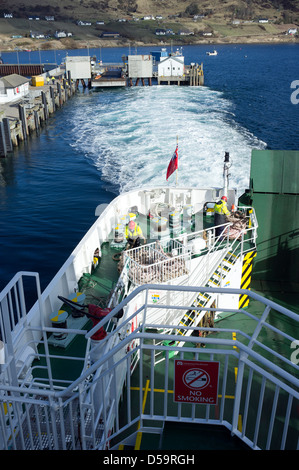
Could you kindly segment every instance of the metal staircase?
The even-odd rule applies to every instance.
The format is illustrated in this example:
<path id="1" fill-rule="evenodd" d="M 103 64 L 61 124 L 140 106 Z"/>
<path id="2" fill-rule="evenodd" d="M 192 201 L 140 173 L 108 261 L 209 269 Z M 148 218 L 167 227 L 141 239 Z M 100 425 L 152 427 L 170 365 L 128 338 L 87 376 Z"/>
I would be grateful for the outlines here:
<path id="1" fill-rule="evenodd" d="M 179 324 L 184 327 L 176 330 L 176 334 L 184 336 L 192 333 L 193 331 L 185 328 L 199 325 L 203 326 L 202 321 L 205 316 L 211 317 L 213 323 L 213 313 L 206 310 L 211 307 L 216 298 L 216 293 L 212 294 L 206 293 L 200 293 L 196 298 L 193 304 L 195 308 L 185 313 Z M 223 287 L 228 278 L 232 268 L 241 254 L 237 255 L 229 251 L 225 255 L 222 261 L 218 265 L 213 273 L 205 285 L 208 287 Z M 209 325 L 212 321 L 208 321 Z"/>
<path id="2" fill-rule="evenodd" d="M 298 406 L 298 365 L 290 360 L 289 352 L 296 339 L 287 332 L 291 321 L 297 327 L 298 315 L 252 292 L 244 291 L 254 300 L 260 303 L 262 309 L 258 317 L 241 310 L 242 315 L 256 322 L 251 335 L 238 329 L 238 339 L 226 339 L 227 332 L 230 336 L 236 329 L 217 330 L 217 334 L 209 338 L 194 337 L 193 345 L 188 344 L 188 335 L 184 337 L 174 334 L 176 324 L 172 325 L 172 334 L 155 334 L 149 330 L 153 325 L 147 322 L 148 302 L 142 304 L 141 321 L 136 330 L 123 337 L 120 333 L 133 321 L 131 316 L 123 320 L 103 341 L 103 353 L 97 361 L 86 368 L 73 380 L 53 375 L 54 370 L 51 366 L 55 361 L 60 370 L 74 367 L 77 361 L 87 363 L 91 353 L 89 340 L 93 332 L 77 331 L 87 343 L 85 358 L 80 355 L 71 357 L 58 350 L 52 352 L 48 349 L 46 336 L 53 328 L 41 325 L 39 329 L 41 335 L 45 332 L 44 341 L 45 350 L 39 352 L 24 379 L 20 370 L 18 377 L 14 377 L 20 358 L 20 352 L 7 354 L 7 361 L 1 365 L 0 416 L 0 449 L 31 450 L 35 449 L 74 450 L 106 449 L 125 444 L 134 432 L 158 434 L 157 422 L 222 425 L 252 448 L 295 449 L 298 444 L 298 431 L 295 425 Z M 212 360 L 224 362 L 219 393 L 219 417 L 213 414 L 214 407 L 196 407 L 196 403 L 190 404 L 191 409 L 176 403 L 170 397 L 173 392 L 174 380 L 172 356 L 178 353 L 181 360 L 189 360 L 191 353 L 198 360 L 196 345 L 207 344 L 200 354 L 208 361 Z M 228 295 L 243 293 L 241 289 L 236 289 L 166 285 L 147 285 L 139 287 L 131 293 L 105 318 L 98 325 L 98 329 L 114 318 L 120 309 L 135 303 L 137 296 L 148 299 L 148 291 L 154 288 L 173 294 L 193 293 L 200 303 L 208 305 L 215 294 Z M 31 333 L 38 331 L 38 326 L 25 321 L 26 315 L 19 318 L 20 331 L 8 329 L 13 323 L 13 312 L 8 308 L 16 289 L 23 298 L 22 278 L 29 275 L 21 272 L 0 297 L 0 302 L 5 328 L 1 331 L 7 340 L 6 352 L 10 352 L 10 346 L 24 343 Z M 138 371 L 132 374 L 131 358 L 135 353 L 139 355 Z M 279 322 L 279 329 L 269 322 L 273 311 L 283 318 Z M 166 360 L 157 368 L 153 358 L 160 350 Z M 288 346 L 285 352 L 270 349 L 278 341 Z M 242 431 L 238 427 L 239 413 L 248 418 L 246 425 L 244 418 Z M 236 383 L 228 379 L 236 368 L 239 363 Z M 186 309 L 183 305 L 169 304 L 169 308 L 180 308 L 183 316 Z M 172 341 L 175 347 L 161 345 L 160 339 Z M 266 328 L 270 346 L 263 343 Z M 201 331 L 200 327 L 190 327 L 190 331 Z M 166 330 L 170 325 L 165 323 L 160 328 Z M 145 376 L 149 377 L 149 386 L 145 385 Z M 260 403 L 258 407 L 250 405 L 252 401 Z M 245 337 L 249 340 L 244 345 L 241 337 Z M 166 305 L 160 305 L 162 316 Z M 178 347 L 181 341 L 185 343 L 185 348 Z M 242 392 L 246 384 L 246 398 Z M 274 405 L 262 407 L 263 403 Z M 232 313 L 241 311 L 232 308 Z M 43 358 L 46 366 L 40 362 Z"/>

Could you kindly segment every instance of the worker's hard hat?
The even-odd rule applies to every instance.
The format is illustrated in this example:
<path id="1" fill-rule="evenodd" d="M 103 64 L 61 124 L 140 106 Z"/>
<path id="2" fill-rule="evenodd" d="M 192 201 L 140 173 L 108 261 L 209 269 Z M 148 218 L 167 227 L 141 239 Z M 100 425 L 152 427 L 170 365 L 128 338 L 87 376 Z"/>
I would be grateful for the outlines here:
<path id="1" fill-rule="evenodd" d="M 226 201 L 227 203 L 227 197 L 226 196 L 222 196 L 222 198 L 221 199 Z"/>

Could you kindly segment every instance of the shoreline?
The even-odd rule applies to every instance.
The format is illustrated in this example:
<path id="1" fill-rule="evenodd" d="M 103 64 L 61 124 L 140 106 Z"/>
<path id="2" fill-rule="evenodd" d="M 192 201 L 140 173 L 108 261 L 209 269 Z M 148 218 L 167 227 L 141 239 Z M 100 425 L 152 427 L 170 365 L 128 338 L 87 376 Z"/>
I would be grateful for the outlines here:
<path id="1" fill-rule="evenodd" d="M 281 37 L 273 36 L 262 36 L 247 37 L 243 36 L 222 38 L 204 39 L 190 41 L 186 40 L 185 41 L 179 40 L 174 44 L 170 41 L 152 42 L 116 40 L 90 39 L 72 39 L 71 41 L 65 40 L 53 40 L 47 41 L 28 38 L 18 39 L 12 39 L 4 35 L 0 35 L 0 52 L 19 52 L 28 50 L 33 51 L 64 50 L 71 50 L 91 48 L 109 48 L 137 46 L 138 47 L 152 47 L 183 46 L 198 46 L 200 45 L 212 47 L 218 45 L 248 45 L 253 44 L 257 45 L 274 44 L 299 44 L 299 38 L 288 36 Z M 26 40 L 26 46 L 23 44 Z"/>

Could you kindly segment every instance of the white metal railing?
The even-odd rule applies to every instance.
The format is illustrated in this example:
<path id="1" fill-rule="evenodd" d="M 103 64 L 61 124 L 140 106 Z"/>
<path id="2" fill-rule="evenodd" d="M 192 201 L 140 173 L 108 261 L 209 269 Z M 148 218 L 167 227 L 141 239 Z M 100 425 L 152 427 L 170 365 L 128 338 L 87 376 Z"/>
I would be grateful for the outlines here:
<path id="1" fill-rule="evenodd" d="M 208 277 L 210 273 L 219 263 L 222 255 L 221 250 L 234 250 L 236 253 L 239 249 L 242 255 L 244 251 L 244 237 L 246 234 L 246 241 L 251 243 L 255 247 L 257 232 L 257 222 L 254 209 L 249 207 L 243 207 L 242 212 L 251 210 L 251 214 L 247 218 L 247 229 L 240 232 L 240 236 L 232 241 L 230 240 L 232 228 L 232 223 L 228 223 L 195 232 L 181 234 L 174 238 L 165 238 L 163 242 L 157 241 L 135 248 L 125 251 L 123 255 L 125 259 L 124 264 L 128 263 L 127 273 L 130 280 L 135 285 L 140 285 L 148 283 L 161 283 L 181 277 L 190 273 L 190 262 L 193 256 L 190 249 L 188 251 L 188 242 L 200 239 L 205 240 L 206 247 L 201 250 L 203 254 L 208 255 L 205 260 L 205 266 L 201 266 L 200 270 L 204 277 Z M 218 250 L 220 258 L 209 267 L 211 253 L 215 253 Z M 215 237 L 216 229 L 222 227 L 222 235 Z M 192 278 L 198 277 L 199 269 L 196 269 L 196 273 L 191 273 Z M 208 270 L 209 274 L 205 274 Z"/>
<path id="2" fill-rule="evenodd" d="M 260 319 L 244 311 L 238 311 L 257 324 L 251 336 L 239 330 L 212 329 L 213 333 L 237 335 L 239 340 L 220 338 L 204 338 L 192 337 L 195 346 L 201 343 L 205 343 L 208 349 L 198 351 L 196 347 L 187 347 L 181 348 L 176 345 L 183 340 L 180 336 L 165 334 L 144 333 L 145 330 L 155 329 L 156 324 L 142 324 L 127 340 L 139 339 L 140 359 L 140 375 L 138 408 L 137 415 L 132 415 L 130 403 L 132 403 L 131 380 L 129 370 L 131 350 L 117 365 L 127 365 L 127 382 L 125 392 L 128 404 L 126 425 L 121 428 L 119 422 L 115 422 L 112 438 L 133 427 L 137 421 L 141 421 L 141 430 L 145 432 L 161 432 L 149 425 L 145 426 L 144 421 L 176 421 L 194 423 L 222 424 L 252 448 L 297 448 L 298 430 L 293 424 L 299 397 L 298 365 L 265 345 L 258 337 L 263 327 L 289 343 L 290 349 L 296 339 L 267 322 L 274 309 L 296 324 L 299 320 L 297 315 L 247 290 L 249 297 L 261 302 L 262 307 Z M 170 411 L 167 397 L 173 382 L 168 373 L 170 369 L 170 354 L 175 351 L 182 360 L 186 354 L 194 353 L 196 359 L 200 356 L 212 360 L 219 358 L 224 364 L 224 372 L 222 376 L 220 412 L 218 419 L 213 418 L 212 407 L 208 405 L 204 413 L 197 413 L 196 404 L 192 404 L 191 418 L 189 409 L 186 413 L 180 404 L 174 407 L 174 411 Z M 160 400 L 155 399 L 154 388 L 159 388 L 158 381 L 162 371 L 155 372 L 154 357 L 157 351 L 163 351 L 165 355 L 164 380 L 164 392 Z M 150 364 L 150 393 L 149 412 L 145 413 L 142 405 L 144 396 L 143 391 L 146 385 L 141 375 L 145 362 Z M 217 289 L 201 288 L 197 290 L 227 294 L 245 292 L 237 289 Z M 236 385 L 228 383 L 228 375 L 239 365 Z M 191 290 L 194 288 L 165 286 L 161 290 Z M 256 389 L 263 382 L 259 390 L 259 406 L 255 407 Z M 281 430 L 278 418 L 284 406 L 283 425 Z M 275 391 L 274 405 L 268 410 L 266 404 L 272 401 L 273 387 Z M 242 429 L 238 426 L 240 413 L 244 417 Z M 172 342 L 173 347 L 163 346 L 162 340 Z M 159 290 L 159 286 L 143 286 L 146 290 L 154 288 Z M 144 304 L 144 310 L 153 308 L 153 304 Z M 107 433 L 99 447 L 109 440 Z M 161 305 L 161 316 L 164 308 L 170 308 L 166 305 Z M 171 307 L 186 310 L 187 306 Z M 277 366 L 272 359 L 276 359 L 282 366 Z M 245 399 L 241 396 L 247 386 Z M 202 330 L 193 326 L 192 331 Z M 262 410 L 263 402 L 267 411 Z M 165 325 L 165 330 L 169 330 L 169 325 Z M 165 403 L 161 411 L 161 402 Z M 276 406 L 280 403 L 279 412 Z M 208 327 L 203 330 L 212 331 Z M 254 405 L 250 406 L 253 399 Z M 218 310 L 210 308 L 206 310 Z M 156 340 L 160 340 L 159 346 Z M 259 352 L 254 351 L 257 347 Z"/>
<path id="3" fill-rule="evenodd" d="M 183 245 L 177 241 L 170 240 L 167 242 L 173 246 L 172 252 L 175 252 L 174 256 L 170 257 L 164 252 L 161 245 L 156 242 L 144 245 L 134 249 L 129 250 L 124 253 L 126 260 L 129 258 L 128 275 L 130 281 L 137 285 L 152 283 L 166 282 L 189 273 L 190 267 L 191 253 L 187 251 Z"/>
<path id="4" fill-rule="evenodd" d="M 299 402 L 298 364 L 292 358 L 292 348 L 296 338 L 271 323 L 274 311 L 280 313 L 279 326 L 294 324 L 293 332 L 298 323 L 298 315 L 250 291 L 244 291 L 252 299 L 260 303 L 262 313 L 256 317 L 246 311 L 235 311 L 255 324 L 250 335 L 238 329 L 213 328 L 213 336 L 203 337 L 193 336 L 183 348 L 177 345 L 183 341 L 182 337 L 174 334 L 157 334 L 153 332 L 157 325 L 147 323 L 147 313 L 152 308 L 158 308 L 148 301 L 148 293 L 151 289 L 174 292 L 206 292 L 227 295 L 245 293 L 240 289 L 217 289 L 204 287 L 147 285 L 139 287 L 124 300 L 111 313 L 89 332 L 82 332 L 88 341 L 96 330 L 108 323 L 119 310 L 135 302 L 136 296 L 143 295 L 144 303 L 122 323 L 117 326 L 103 341 L 103 355 L 73 382 L 36 375 L 37 365 L 32 368 L 34 379 L 12 380 L 6 364 L 2 366 L 0 393 L 0 445 L 2 449 L 105 449 L 109 443 L 115 447 L 121 443 L 132 442 L 137 432 L 163 432 L 156 423 L 174 422 L 218 424 L 224 426 L 254 449 L 296 449 L 298 442 L 298 431 L 296 410 Z M 199 406 L 195 403 L 185 405 L 173 402 L 173 352 L 181 359 L 189 358 L 218 361 L 221 365 L 218 396 L 218 415 L 212 405 Z M 132 387 L 131 357 L 139 353 L 139 380 L 137 388 Z M 264 344 L 264 338 L 272 334 L 286 348 L 287 354 L 272 349 L 271 336 L 268 345 Z M 159 307 L 162 315 L 166 308 L 179 309 L 183 312 L 189 309 L 190 305 L 167 305 L 165 300 Z M 65 358 L 57 352 L 49 359 L 59 361 L 84 361 L 79 357 Z M 138 325 L 134 332 L 121 335 L 137 316 Z M 166 361 L 155 367 L 154 355 L 163 352 Z M 159 325 L 160 331 L 175 331 L 175 325 Z M 126 405 L 119 409 L 122 388 Z M 149 400 L 144 404 L 144 390 L 147 386 Z M 145 381 L 142 371 L 146 366 L 149 383 Z M 208 328 L 191 327 L 191 331 L 212 330 Z M 24 324 L 23 333 L 27 335 L 31 327 Z M 238 367 L 237 381 L 231 380 Z M 243 419 L 242 429 L 239 426 L 239 414 Z M 172 346 L 165 346 L 162 341 L 171 341 Z M 205 349 L 195 347 L 204 343 Z M 44 327 L 45 333 L 53 329 Z M 158 394 L 154 392 L 157 388 L 162 391 Z M 234 332 L 236 339 L 231 339 Z"/>

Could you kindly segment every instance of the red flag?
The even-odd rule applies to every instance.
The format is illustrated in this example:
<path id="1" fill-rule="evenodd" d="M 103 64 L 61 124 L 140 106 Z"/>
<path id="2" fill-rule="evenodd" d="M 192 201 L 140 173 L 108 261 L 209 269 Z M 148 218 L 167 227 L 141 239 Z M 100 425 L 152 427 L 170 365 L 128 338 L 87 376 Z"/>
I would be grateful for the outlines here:
<path id="1" fill-rule="evenodd" d="M 177 145 L 174 153 L 169 163 L 167 171 L 166 180 L 168 180 L 168 179 L 173 172 L 178 168 L 178 145 Z"/>

